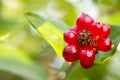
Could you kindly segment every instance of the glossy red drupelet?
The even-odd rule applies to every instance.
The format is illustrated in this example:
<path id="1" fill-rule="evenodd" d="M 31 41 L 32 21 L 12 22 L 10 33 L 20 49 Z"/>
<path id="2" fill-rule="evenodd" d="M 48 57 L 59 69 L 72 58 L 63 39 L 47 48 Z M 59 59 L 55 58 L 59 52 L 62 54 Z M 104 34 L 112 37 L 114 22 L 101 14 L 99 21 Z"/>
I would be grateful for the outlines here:
<path id="1" fill-rule="evenodd" d="M 81 31 L 82 27 L 85 28 L 86 28 L 90 27 L 93 22 L 94 22 L 93 18 L 91 18 L 88 14 L 84 14 L 84 13 L 78 18 L 77 19 L 76 24 Z"/>
<path id="2" fill-rule="evenodd" d="M 77 53 L 79 53 L 79 57 L 81 66 L 83 66 L 85 68 L 90 68 L 94 63 L 96 51 L 95 52 L 94 48 L 90 47 L 84 47 Z"/>
<path id="3" fill-rule="evenodd" d="M 65 32 L 64 35 L 64 40 L 69 44 L 73 44 L 77 43 L 77 33 L 75 31 L 69 30 Z"/>
<path id="4" fill-rule="evenodd" d="M 97 40 L 97 49 L 105 52 L 109 51 L 112 47 L 112 43 L 109 38 L 101 38 Z"/>
<path id="5" fill-rule="evenodd" d="M 71 62 L 76 61 L 78 59 L 77 50 L 78 52 L 78 47 L 75 45 L 69 45 L 67 46 L 66 46 L 63 52 L 63 57 L 64 57 L 66 61 Z"/>
<path id="6" fill-rule="evenodd" d="M 110 32 L 110 26 L 107 24 L 98 22 L 94 22 L 93 18 L 91 18 L 88 14 L 84 14 L 84 13 L 79 17 L 77 18 L 76 25 L 75 27 L 71 27 L 70 30 L 66 31 L 64 34 L 64 39 L 67 44 L 68 42 L 68 46 L 65 47 L 63 52 L 63 56 L 66 61 L 71 62 L 78 60 L 80 60 L 80 62 L 81 66 L 85 68 L 89 68 L 93 66 L 95 58 L 96 53 L 97 55 L 98 50 L 100 50 L 106 52 L 110 50 L 111 50 L 112 46 L 112 43 L 109 38 L 106 38 L 109 36 Z"/>

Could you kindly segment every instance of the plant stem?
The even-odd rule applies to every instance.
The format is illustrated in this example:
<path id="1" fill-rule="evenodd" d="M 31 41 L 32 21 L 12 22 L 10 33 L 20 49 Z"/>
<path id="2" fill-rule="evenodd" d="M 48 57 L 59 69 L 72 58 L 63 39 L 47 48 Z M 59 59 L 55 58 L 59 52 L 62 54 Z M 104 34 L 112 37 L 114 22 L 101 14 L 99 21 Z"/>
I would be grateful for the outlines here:
<path id="1" fill-rule="evenodd" d="M 72 64 L 65 69 L 65 71 L 60 72 L 56 80 L 65 80 L 67 77 L 69 73 L 76 64 L 78 62 L 73 62 Z"/>
<path id="2" fill-rule="evenodd" d="M 67 77 L 69 73 L 76 64 L 76 62 L 73 62 L 70 66 L 66 68 L 65 73 L 66 73 L 66 77 Z"/>

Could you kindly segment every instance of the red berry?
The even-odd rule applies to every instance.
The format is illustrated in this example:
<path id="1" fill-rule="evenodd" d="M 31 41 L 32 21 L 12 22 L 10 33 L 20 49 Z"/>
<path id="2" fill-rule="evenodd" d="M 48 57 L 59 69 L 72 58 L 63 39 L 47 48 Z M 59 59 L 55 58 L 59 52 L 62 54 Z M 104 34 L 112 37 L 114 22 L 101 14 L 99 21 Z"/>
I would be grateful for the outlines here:
<path id="1" fill-rule="evenodd" d="M 78 33 L 79 32 L 78 27 L 74 26 L 76 27 L 71 27 L 70 30 Z"/>
<path id="2" fill-rule="evenodd" d="M 102 32 L 102 27 L 100 22 L 94 22 L 90 28 L 89 27 L 89 31 L 92 33 L 92 37 L 95 38 L 98 36 L 100 36 L 101 30 Z"/>
<path id="3" fill-rule="evenodd" d="M 64 40 L 69 44 L 76 44 L 77 42 L 77 33 L 75 31 L 69 30 L 65 32 L 64 35 Z"/>
<path id="4" fill-rule="evenodd" d="M 109 38 L 100 38 L 99 40 L 98 38 L 97 45 L 97 49 L 105 52 L 109 51 L 112 47 L 112 43 Z"/>
<path id="5" fill-rule="evenodd" d="M 80 61 L 80 63 L 82 67 L 87 69 L 92 67 L 94 63 L 95 57 L 95 56 L 98 52 L 98 50 L 100 50 L 106 52 L 110 50 L 113 46 L 112 47 L 112 42 L 107 38 L 110 33 L 110 26 L 107 24 L 102 23 L 98 22 L 94 22 L 94 19 L 92 18 L 87 14 L 83 14 L 77 18 L 76 22 L 76 26 L 72 27 L 67 31 L 64 34 L 64 38 L 65 42 L 69 43 L 67 44 L 69 45 L 65 47 L 63 51 L 63 56 L 66 61 L 71 62 L 75 61 L 79 59 Z"/>
<path id="6" fill-rule="evenodd" d="M 102 31 L 100 37 L 103 37 L 101 38 L 105 37 L 104 38 L 107 37 L 109 36 L 110 32 L 110 26 L 108 24 L 104 24 L 103 22 L 102 27 Z"/>
<path id="7" fill-rule="evenodd" d="M 65 47 L 63 52 L 63 56 L 66 61 L 71 62 L 76 61 L 78 59 L 78 55 L 77 50 L 78 52 L 78 47 L 75 45 L 69 45 Z"/>
<path id="8" fill-rule="evenodd" d="M 93 18 L 91 18 L 88 14 L 84 14 L 84 13 L 79 17 L 77 18 L 76 25 L 78 26 L 79 30 L 83 30 L 86 29 L 91 26 L 91 25 L 94 21 Z"/>
<path id="9" fill-rule="evenodd" d="M 87 46 L 89 47 L 83 47 L 79 52 L 79 57 L 81 66 L 87 69 L 88 68 L 92 67 L 94 63 L 96 51 L 95 52 L 94 48 Z"/>

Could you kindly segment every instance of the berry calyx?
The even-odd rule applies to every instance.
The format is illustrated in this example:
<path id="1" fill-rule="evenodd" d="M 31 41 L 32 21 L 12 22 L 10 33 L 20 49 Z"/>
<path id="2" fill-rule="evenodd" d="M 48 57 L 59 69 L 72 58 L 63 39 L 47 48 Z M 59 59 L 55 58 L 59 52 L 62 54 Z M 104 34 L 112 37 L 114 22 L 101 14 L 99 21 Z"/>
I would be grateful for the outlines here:
<path id="1" fill-rule="evenodd" d="M 65 32 L 64 35 L 64 40 L 69 44 L 73 44 L 77 43 L 77 33 L 74 31 L 69 30 Z"/>
<path id="2" fill-rule="evenodd" d="M 106 52 L 110 50 L 111 50 L 112 46 L 113 46 L 112 43 L 109 38 L 100 38 L 99 40 L 98 38 L 97 45 L 97 49 L 102 51 Z"/>
<path id="3" fill-rule="evenodd" d="M 95 49 L 91 47 L 83 47 L 79 52 L 79 57 L 81 66 L 87 69 L 93 66 L 95 58 L 96 51 L 94 51 Z"/>
<path id="4" fill-rule="evenodd" d="M 92 47 L 92 37 L 91 39 L 92 34 L 88 31 L 87 30 L 83 30 L 80 34 L 79 32 L 78 39 L 78 44 L 85 45 L 91 45 Z"/>
<path id="5" fill-rule="evenodd" d="M 63 56 L 66 61 L 71 62 L 76 61 L 78 59 L 78 55 L 77 50 L 78 52 L 78 47 L 75 45 L 69 45 L 65 47 L 63 52 Z"/>

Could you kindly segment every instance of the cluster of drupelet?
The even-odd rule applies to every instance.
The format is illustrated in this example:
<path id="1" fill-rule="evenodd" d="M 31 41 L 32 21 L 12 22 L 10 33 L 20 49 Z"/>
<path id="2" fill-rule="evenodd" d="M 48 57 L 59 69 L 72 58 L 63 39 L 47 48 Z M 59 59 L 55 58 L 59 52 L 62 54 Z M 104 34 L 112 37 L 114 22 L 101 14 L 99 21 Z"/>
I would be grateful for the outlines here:
<path id="1" fill-rule="evenodd" d="M 80 61 L 81 66 L 85 68 L 89 68 L 93 66 L 96 54 L 98 53 L 98 49 L 99 50 L 106 52 L 110 50 L 113 46 L 112 42 L 111 41 L 108 37 L 110 33 L 110 25 L 104 23 L 96 22 L 95 22 L 93 18 L 91 18 L 88 14 L 82 13 L 82 15 L 77 18 L 76 22 L 76 26 L 72 27 L 67 31 L 64 34 L 64 39 L 65 41 L 68 45 L 64 48 L 63 52 L 63 56 L 65 60 L 69 62 L 73 62 L 77 60 L 81 60 Z"/>

